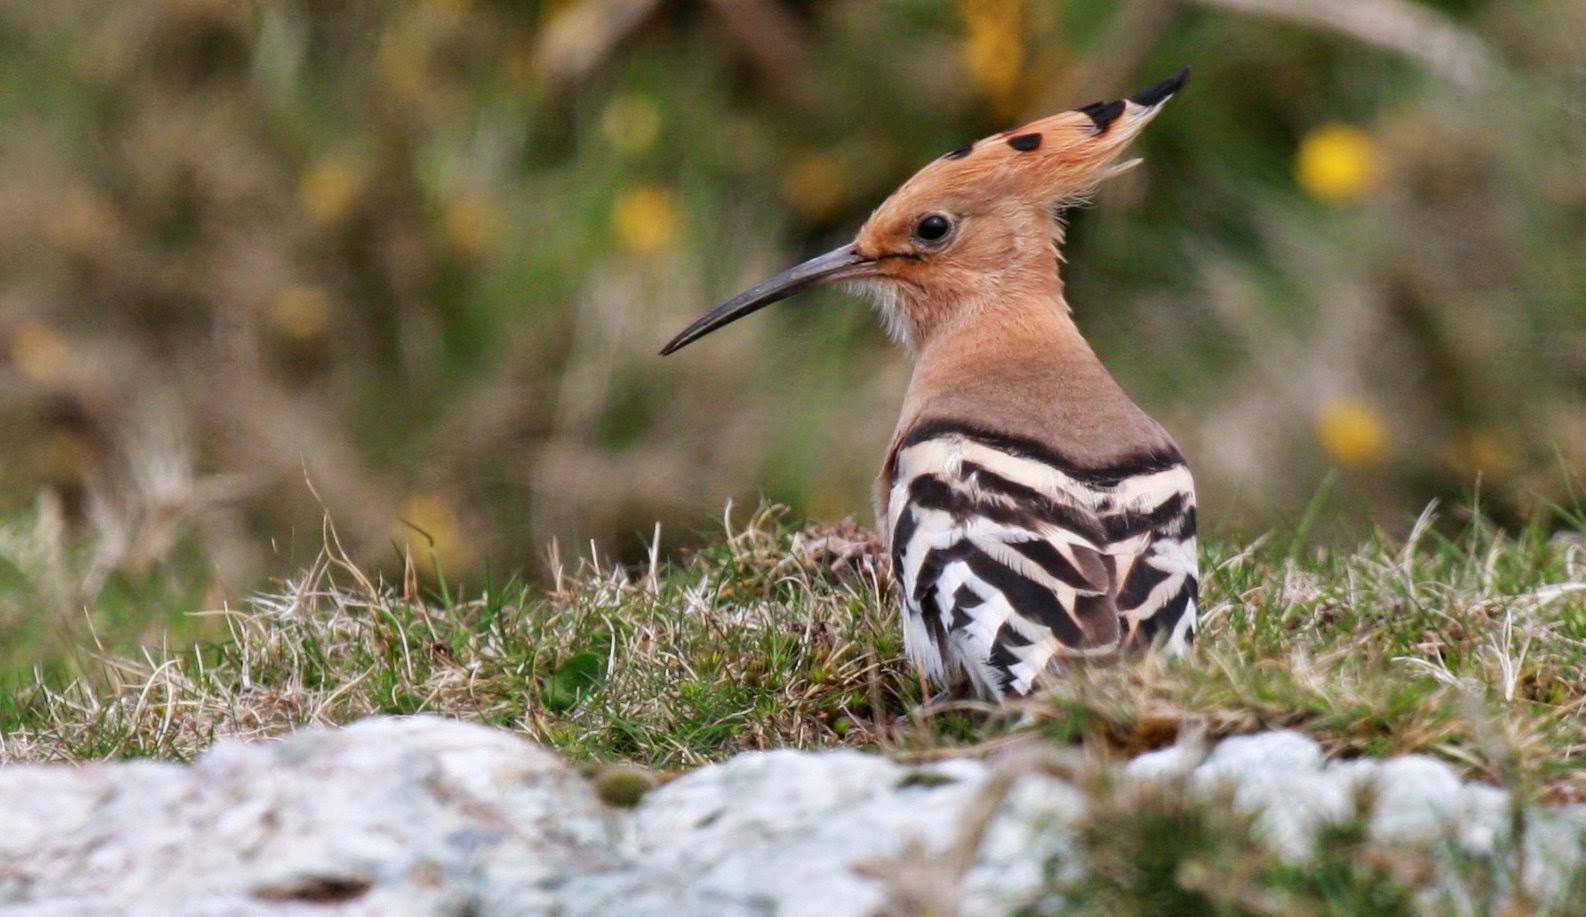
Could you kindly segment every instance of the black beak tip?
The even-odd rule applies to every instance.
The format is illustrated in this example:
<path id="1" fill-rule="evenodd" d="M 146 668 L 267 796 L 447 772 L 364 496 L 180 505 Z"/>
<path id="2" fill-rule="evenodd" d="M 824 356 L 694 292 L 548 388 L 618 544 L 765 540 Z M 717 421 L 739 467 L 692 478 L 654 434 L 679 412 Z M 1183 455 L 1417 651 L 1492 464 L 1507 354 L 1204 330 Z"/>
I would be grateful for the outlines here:
<path id="1" fill-rule="evenodd" d="M 1129 101 L 1143 107 L 1151 107 L 1162 103 L 1182 89 L 1191 76 L 1191 70 L 1187 65 L 1176 75 L 1143 90 L 1130 97 Z"/>

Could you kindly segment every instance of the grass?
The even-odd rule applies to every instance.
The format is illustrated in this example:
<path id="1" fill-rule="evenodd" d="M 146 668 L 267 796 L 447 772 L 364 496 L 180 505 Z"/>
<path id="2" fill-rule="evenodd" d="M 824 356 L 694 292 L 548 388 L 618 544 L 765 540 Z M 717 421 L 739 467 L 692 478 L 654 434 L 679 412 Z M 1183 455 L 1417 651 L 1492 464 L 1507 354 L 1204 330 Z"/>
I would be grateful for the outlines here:
<path id="1" fill-rule="evenodd" d="M 745 748 L 853 743 L 881 706 L 899 712 L 919 699 L 902 668 L 900 638 L 880 611 L 886 579 L 874 569 L 874 545 L 857 526 L 839 526 L 820 535 L 794 532 L 765 510 L 677 570 L 656 565 L 641 576 L 591 557 L 557 570 L 549 591 L 510 581 L 473 595 L 454 594 L 449 583 L 423 589 L 412 566 L 397 584 L 376 583 L 336 551 L 328 551 L 298 577 L 240 607 L 198 613 L 223 625 L 227 638 L 198 644 L 183 654 L 97 655 L 85 679 L 42 678 L 2 701 L 0 760 L 76 760 L 105 757 L 191 757 L 222 735 L 271 735 L 307 723 L 339 722 L 374 713 L 440 712 L 517 730 L 579 758 L 626 759 L 659 768 L 689 767 Z M 822 566 L 846 534 L 859 539 L 841 572 Z"/>
<path id="2" fill-rule="evenodd" d="M 0 762 L 61 762 L 130 757 L 191 758 L 222 736 L 271 736 L 309 723 L 340 723 L 371 714 L 437 713 L 510 729 L 609 771 L 634 800 L 650 784 L 645 772 L 685 769 L 753 748 L 858 746 L 917 760 L 1033 747 L 1080 754 L 1086 762 L 1118 759 L 1193 736 L 1209 739 L 1282 727 L 1309 733 L 1334 757 L 1427 753 L 1528 800 L 1586 802 L 1586 539 L 1581 532 L 1505 534 L 1475 522 L 1449 537 L 1425 514 L 1405 541 L 1376 537 L 1351 552 L 1304 549 L 1302 539 L 1270 538 L 1238 551 L 1214 544 L 1205 550 L 1204 623 L 1196 653 L 1184 664 L 1152 659 L 1080 669 L 1051 695 L 1005 710 L 969 701 L 922 715 L 923 689 L 903 659 L 891 582 L 873 534 L 854 524 L 796 527 L 779 510 L 763 507 L 684 562 L 627 569 L 593 557 L 554 563 L 550 589 L 509 582 L 466 593 L 445 580 L 423 587 L 412 564 L 398 582 L 377 582 L 332 548 L 295 578 L 239 607 L 200 612 L 186 633 L 223 633 L 180 652 L 92 653 L 87 677 L 42 676 L 0 700 Z M 1427 859 L 1373 848 L 1356 825 L 1338 826 L 1319 839 L 1316 858 L 1303 868 L 1265 855 L 1242 814 L 1179 794 L 1141 795 L 1092 779 L 1093 813 L 1079 834 L 1091 878 L 1073 887 L 1055 863 L 1049 888 L 1064 907 L 1093 913 L 1423 913 Z M 1462 900 L 1501 900 L 1485 860 L 1461 872 Z"/>
<path id="3" fill-rule="evenodd" d="M 1004 711 L 968 701 L 922 716 L 922 688 L 903 658 L 891 584 L 873 534 L 854 524 L 797 528 L 775 509 L 763 508 L 684 562 L 631 570 L 590 557 L 561 562 L 549 590 L 509 582 L 466 593 L 444 581 L 425 588 L 411 567 L 399 583 L 377 582 L 332 549 L 292 580 L 240 607 L 199 612 L 187 632 L 224 634 L 180 652 L 93 653 L 87 678 L 41 677 L 6 696 L 0 718 L 5 762 L 146 756 L 189 758 L 223 735 L 268 736 L 308 723 L 336 723 L 371 714 L 434 712 L 509 728 L 581 759 L 620 760 L 662 770 L 686 768 L 755 748 L 859 746 L 924 757 L 1036 735 L 1124 756 L 1169 744 L 1187 727 L 1217 737 L 1277 728 L 1301 729 L 1339 757 L 1423 752 L 1445 759 L 1472 777 L 1533 790 L 1550 799 L 1585 801 L 1586 538 L 1579 533 L 1505 535 L 1475 522 L 1455 538 L 1440 534 L 1428 513 L 1404 542 L 1377 537 L 1352 552 L 1306 551 L 1272 538 L 1237 552 L 1215 545 L 1206 548 L 1202 632 L 1194 659 L 1181 665 L 1153 659 L 1080 669 L 1053 694 Z"/>
<path id="4" fill-rule="evenodd" d="M 32 511 L 0 521 L 0 698 L 26 691 L 30 682 L 60 683 L 102 666 L 106 646 L 116 649 L 224 640 L 225 626 L 212 618 L 189 613 L 217 601 L 211 595 L 216 586 L 203 537 L 195 532 L 176 537 L 167 526 L 137 524 L 138 513 L 120 513 L 96 506 L 91 524 L 78 524 L 54 494 L 42 494 Z"/>

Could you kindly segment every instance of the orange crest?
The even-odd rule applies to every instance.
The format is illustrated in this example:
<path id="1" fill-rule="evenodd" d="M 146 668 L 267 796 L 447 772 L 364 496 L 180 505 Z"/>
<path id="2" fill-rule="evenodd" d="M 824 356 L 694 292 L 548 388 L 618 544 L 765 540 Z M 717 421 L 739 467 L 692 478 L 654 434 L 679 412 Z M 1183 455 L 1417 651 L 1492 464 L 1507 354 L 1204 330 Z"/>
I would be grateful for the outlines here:
<path id="1" fill-rule="evenodd" d="M 1116 161 L 1123 151 L 1189 78 L 1188 68 L 1175 76 L 1123 100 L 1096 103 L 1043 118 L 956 149 L 924 167 L 878 207 L 872 222 L 885 215 L 911 213 L 930 207 L 933 201 L 960 199 L 983 202 L 1004 199 L 1057 208 L 1088 197 L 1103 180 L 1134 167 L 1140 160 Z"/>

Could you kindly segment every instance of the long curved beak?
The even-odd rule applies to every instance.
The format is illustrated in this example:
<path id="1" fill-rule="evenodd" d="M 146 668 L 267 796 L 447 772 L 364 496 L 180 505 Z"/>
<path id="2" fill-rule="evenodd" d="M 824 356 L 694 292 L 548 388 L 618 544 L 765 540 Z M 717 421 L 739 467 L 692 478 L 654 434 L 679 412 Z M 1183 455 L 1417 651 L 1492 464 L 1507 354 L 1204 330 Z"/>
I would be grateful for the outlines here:
<path id="1" fill-rule="evenodd" d="M 694 322 L 661 349 L 660 355 L 667 355 L 720 328 L 760 309 L 801 292 L 840 281 L 874 275 L 876 262 L 857 253 L 853 244 L 848 244 L 802 263 L 770 278 L 737 295 Z"/>

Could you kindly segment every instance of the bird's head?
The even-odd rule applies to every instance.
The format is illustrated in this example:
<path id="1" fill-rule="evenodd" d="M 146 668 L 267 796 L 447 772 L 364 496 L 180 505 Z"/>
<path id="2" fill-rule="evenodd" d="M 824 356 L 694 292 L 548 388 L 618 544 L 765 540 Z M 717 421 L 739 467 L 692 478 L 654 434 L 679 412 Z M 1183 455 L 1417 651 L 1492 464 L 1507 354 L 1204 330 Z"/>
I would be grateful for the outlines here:
<path id="1" fill-rule="evenodd" d="M 660 351 L 666 355 L 745 315 L 802 291 L 849 280 L 876 300 L 893 336 L 913 350 L 945 324 L 983 303 L 1026 297 L 1020 286 L 1052 281 L 1056 273 L 1061 227 L 1053 215 L 1089 196 L 1101 182 L 1136 165 L 1139 160 L 1118 161 L 1123 150 L 1189 77 L 1188 69 L 1125 100 L 1097 103 L 1041 119 L 955 150 L 926 165 L 876 209 L 851 243 L 796 266 L 739 294 L 690 325 Z"/>

